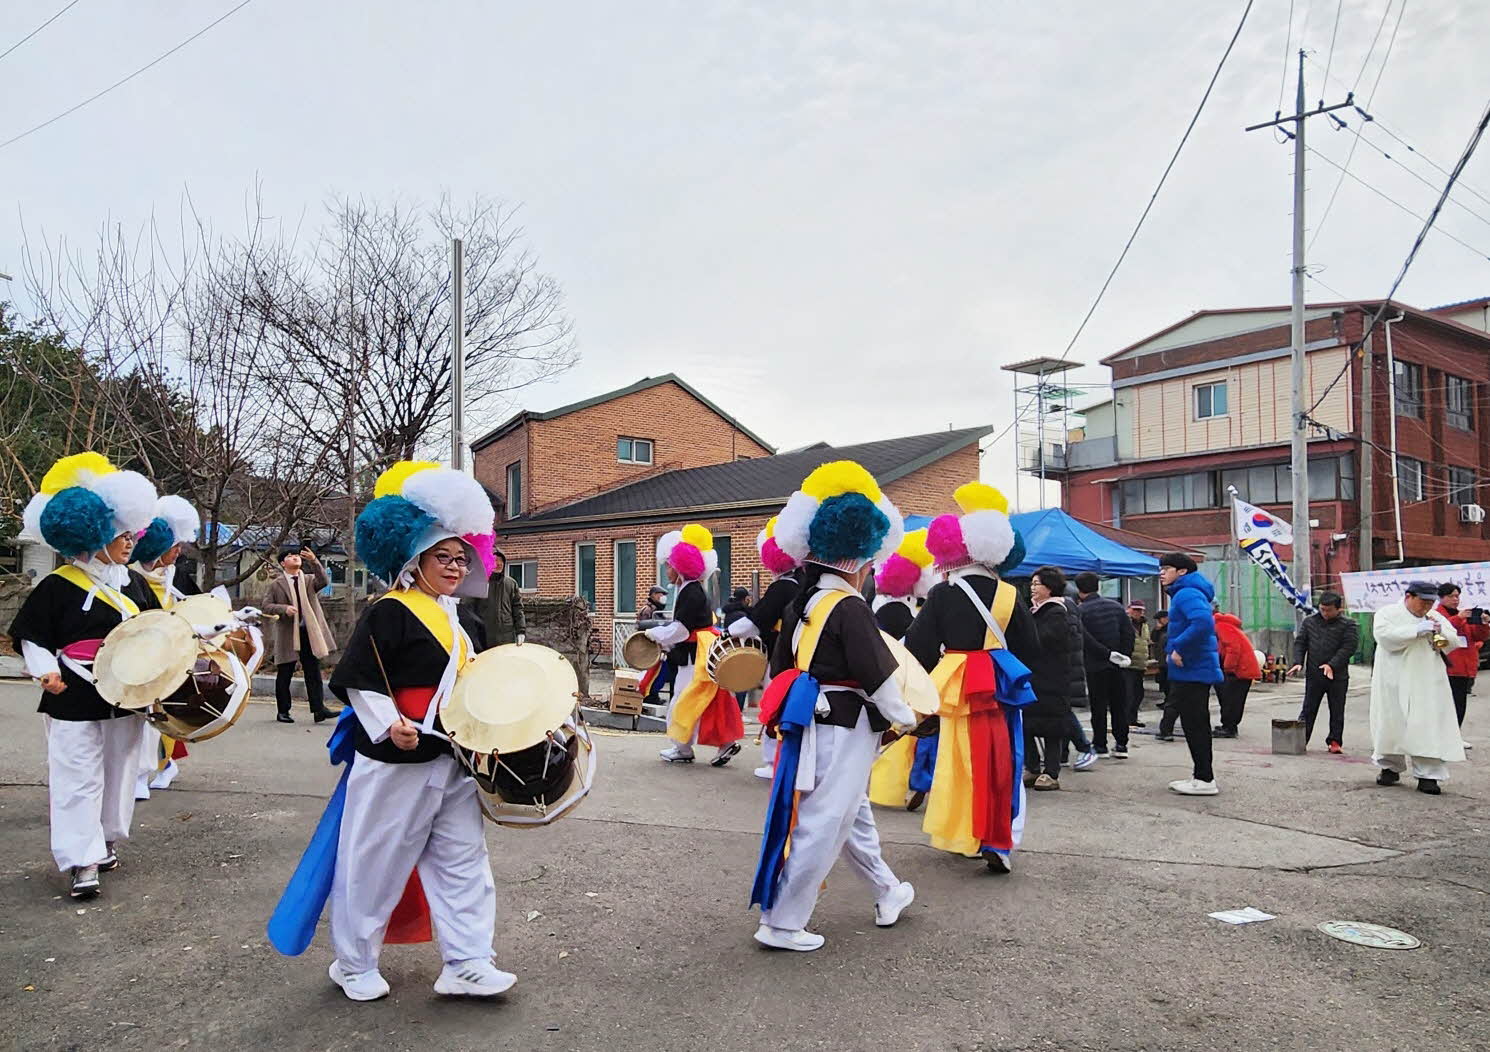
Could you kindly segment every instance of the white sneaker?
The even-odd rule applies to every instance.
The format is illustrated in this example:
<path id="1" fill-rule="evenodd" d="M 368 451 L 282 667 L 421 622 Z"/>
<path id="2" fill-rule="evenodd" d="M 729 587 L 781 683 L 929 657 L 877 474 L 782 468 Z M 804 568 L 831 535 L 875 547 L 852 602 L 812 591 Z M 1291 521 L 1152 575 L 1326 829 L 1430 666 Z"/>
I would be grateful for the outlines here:
<path id="1" fill-rule="evenodd" d="M 673 745 L 660 751 L 659 755 L 664 762 L 690 764 L 695 760 L 691 747 Z"/>
<path id="2" fill-rule="evenodd" d="M 1171 782 L 1168 786 L 1169 790 L 1181 795 L 1192 796 L 1211 796 L 1218 795 L 1219 790 L 1215 781 L 1203 781 L 1192 778 Z"/>
<path id="3" fill-rule="evenodd" d="M 148 778 L 144 773 L 137 777 L 134 793 L 135 802 L 140 802 L 149 800 L 151 795 Z"/>
<path id="4" fill-rule="evenodd" d="M 754 935 L 754 940 L 764 946 L 776 949 L 809 952 L 819 948 L 826 942 L 823 936 L 803 930 L 788 931 L 774 928 L 761 924 Z"/>
<path id="5" fill-rule="evenodd" d="M 72 867 L 71 873 L 70 896 L 74 899 L 90 899 L 97 895 L 100 889 L 99 870 L 97 865 Z"/>
<path id="6" fill-rule="evenodd" d="M 170 760 L 164 769 L 157 774 L 149 783 L 149 790 L 163 790 L 168 789 L 178 774 L 180 769 L 174 760 Z"/>
<path id="7" fill-rule="evenodd" d="M 901 882 L 898 886 L 887 892 L 875 905 L 875 924 L 881 927 L 891 927 L 896 923 L 903 912 L 914 901 L 915 895 L 913 886 L 908 882 Z"/>
<path id="8" fill-rule="evenodd" d="M 1470 750 L 1473 748 L 1473 744 L 1468 741 L 1461 741 L 1461 745 L 1464 750 Z"/>
<path id="9" fill-rule="evenodd" d="M 448 996 L 493 997 L 501 994 L 512 988 L 517 978 L 514 974 L 500 970 L 488 959 L 475 959 L 445 965 L 434 986 L 435 993 Z"/>
<path id="10" fill-rule="evenodd" d="M 1093 748 L 1082 753 L 1077 757 L 1072 766 L 1074 771 L 1087 771 L 1098 763 L 1099 755 Z"/>
<path id="11" fill-rule="evenodd" d="M 768 765 L 764 765 L 755 769 L 753 772 L 754 776 L 763 780 L 770 781 L 774 779 L 774 768 Z"/>
<path id="12" fill-rule="evenodd" d="M 742 746 L 737 742 L 719 748 L 716 755 L 710 762 L 711 766 L 718 767 L 726 766 L 733 757 L 741 752 Z"/>
<path id="13" fill-rule="evenodd" d="M 347 973 L 339 960 L 334 960 L 329 969 L 329 978 L 340 987 L 348 998 L 355 1001 L 371 1001 L 380 999 L 389 995 L 390 987 L 386 981 L 376 969 L 356 974 Z"/>

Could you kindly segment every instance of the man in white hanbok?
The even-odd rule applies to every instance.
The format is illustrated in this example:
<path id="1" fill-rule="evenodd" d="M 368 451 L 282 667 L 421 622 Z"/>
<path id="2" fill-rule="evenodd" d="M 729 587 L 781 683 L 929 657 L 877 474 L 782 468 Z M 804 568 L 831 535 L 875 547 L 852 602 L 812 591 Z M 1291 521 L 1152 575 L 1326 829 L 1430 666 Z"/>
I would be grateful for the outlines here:
<path id="1" fill-rule="evenodd" d="M 1439 593 L 1434 583 L 1416 581 L 1409 583 L 1403 601 L 1379 610 L 1374 616 L 1375 660 L 1372 678 L 1370 717 L 1374 762 L 1382 769 L 1376 783 L 1385 786 L 1395 785 L 1410 767 L 1419 791 L 1435 796 L 1441 792 L 1440 783 L 1449 778 L 1447 763 L 1465 760 L 1446 668 L 1440 654 L 1465 645 L 1448 620 L 1432 609 Z"/>

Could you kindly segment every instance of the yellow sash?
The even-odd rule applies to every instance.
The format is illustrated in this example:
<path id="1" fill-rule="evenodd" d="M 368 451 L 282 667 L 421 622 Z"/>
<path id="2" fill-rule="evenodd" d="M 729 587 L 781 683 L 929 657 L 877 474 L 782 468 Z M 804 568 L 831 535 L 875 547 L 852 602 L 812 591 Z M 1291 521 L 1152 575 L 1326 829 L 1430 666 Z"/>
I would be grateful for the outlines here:
<path id="1" fill-rule="evenodd" d="M 940 737 L 931 793 L 928 798 L 922 827 L 934 848 L 966 856 L 980 855 L 981 845 L 972 832 L 973 779 L 969 726 L 969 707 L 964 697 L 964 677 L 967 655 L 960 652 L 947 652 L 931 673 L 942 701 L 940 711 Z M 1001 630 L 1006 631 L 1014 609 L 1016 592 L 1013 586 L 1000 581 L 994 597 L 991 612 Z M 985 628 L 984 649 L 1000 648 L 991 629 Z"/>
<path id="2" fill-rule="evenodd" d="M 68 564 L 53 570 L 54 574 L 68 581 L 84 591 L 85 593 L 96 589 L 95 595 L 126 618 L 132 617 L 140 613 L 138 605 L 125 594 L 111 587 L 100 586 L 79 567 L 74 564 Z"/>
<path id="3" fill-rule="evenodd" d="M 391 599 L 405 606 L 431 634 L 440 645 L 449 653 L 456 647 L 456 637 L 452 630 L 446 611 L 434 598 L 420 589 L 412 588 L 405 590 L 395 590 L 385 593 L 378 601 Z M 463 633 L 459 640 L 460 651 L 459 663 L 462 667 L 471 658 Z"/>

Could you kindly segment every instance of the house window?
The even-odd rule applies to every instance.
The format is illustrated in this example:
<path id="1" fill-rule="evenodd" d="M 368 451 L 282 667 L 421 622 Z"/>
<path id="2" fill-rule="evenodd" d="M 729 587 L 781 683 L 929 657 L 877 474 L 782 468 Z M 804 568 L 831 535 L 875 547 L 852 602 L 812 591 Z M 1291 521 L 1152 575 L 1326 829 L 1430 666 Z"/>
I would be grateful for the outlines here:
<path id="1" fill-rule="evenodd" d="M 731 576 L 732 572 L 732 551 L 731 538 L 727 536 L 715 536 L 714 541 L 715 552 L 718 558 L 718 586 L 721 608 L 724 601 L 728 599 L 732 590 Z"/>
<path id="2" fill-rule="evenodd" d="M 1452 505 L 1469 505 L 1477 503 L 1475 477 L 1472 471 L 1463 468 L 1449 467 L 1448 472 L 1448 502 Z"/>
<path id="3" fill-rule="evenodd" d="M 508 465 L 506 469 L 506 518 L 512 518 L 521 514 L 522 506 L 521 461 Z"/>
<path id="4" fill-rule="evenodd" d="M 1126 480 L 1121 487 L 1123 514 L 1140 514 L 1164 511 L 1197 510 L 1217 507 L 1216 472 L 1205 471 L 1150 479 Z"/>
<path id="5" fill-rule="evenodd" d="M 529 592 L 534 592 L 538 590 L 538 560 L 520 560 L 507 563 L 507 573 L 518 584 L 520 591 Z"/>
<path id="6" fill-rule="evenodd" d="M 618 461 L 622 463 L 648 465 L 653 464 L 653 440 L 630 437 L 619 437 L 617 443 L 617 453 Z"/>
<path id="7" fill-rule="evenodd" d="M 1308 469 L 1308 496 L 1311 501 L 1355 500 L 1355 468 L 1353 456 L 1348 456 L 1310 459 Z"/>
<path id="8" fill-rule="evenodd" d="M 614 543 L 614 609 L 617 614 L 633 614 L 637 612 L 637 583 L 636 542 L 631 540 L 619 540 Z"/>
<path id="9" fill-rule="evenodd" d="M 575 545 L 575 566 L 576 594 L 583 598 L 591 611 L 596 610 L 596 547 L 594 543 L 580 543 Z"/>
<path id="10" fill-rule="evenodd" d="M 1397 459 L 1399 493 L 1403 501 L 1420 501 L 1424 500 L 1425 482 L 1425 466 L 1423 462 L 1412 458 L 1399 455 Z"/>
<path id="11" fill-rule="evenodd" d="M 1422 418 L 1422 386 L 1423 370 L 1420 364 L 1394 360 L 1394 377 L 1396 412 L 1400 415 L 1418 418 Z"/>
<path id="12" fill-rule="evenodd" d="M 1457 376 L 1445 375 L 1446 385 L 1445 416 L 1448 426 L 1467 431 L 1472 430 L 1472 406 L 1471 381 Z"/>
<path id="13" fill-rule="evenodd" d="M 1228 412 L 1228 399 L 1227 382 L 1219 382 L 1196 385 L 1194 389 L 1195 409 L 1196 420 L 1202 420 L 1225 416 Z"/>

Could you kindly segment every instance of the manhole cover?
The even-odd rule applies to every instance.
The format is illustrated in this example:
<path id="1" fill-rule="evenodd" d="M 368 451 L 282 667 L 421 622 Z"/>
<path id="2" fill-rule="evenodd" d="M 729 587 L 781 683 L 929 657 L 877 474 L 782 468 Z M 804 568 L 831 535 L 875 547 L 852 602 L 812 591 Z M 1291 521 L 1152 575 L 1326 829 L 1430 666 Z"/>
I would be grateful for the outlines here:
<path id="1" fill-rule="evenodd" d="M 1380 949 L 1397 950 L 1410 950 L 1421 946 L 1420 940 L 1406 932 L 1373 923 L 1344 921 L 1327 921 L 1318 925 L 1318 929 L 1331 937 L 1354 944 Z"/>

